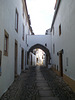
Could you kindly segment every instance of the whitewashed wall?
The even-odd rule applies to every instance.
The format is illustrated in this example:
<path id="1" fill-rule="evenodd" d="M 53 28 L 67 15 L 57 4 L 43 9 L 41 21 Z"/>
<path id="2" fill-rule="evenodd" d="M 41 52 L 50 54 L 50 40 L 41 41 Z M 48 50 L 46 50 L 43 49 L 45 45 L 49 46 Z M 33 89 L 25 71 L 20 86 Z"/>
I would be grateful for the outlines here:
<path id="1" fill-rule="evenodd" d="M 32 56 L 32 66 L 35 66 L 36 64 L 36 55 L 35 55 L 31 52 L 30 51 L 29 58 L 29 66 L 31 66 L 31 54 Z"/>
<path id="2" fill-rule="evenodd" d="M 63 70 L 64 74 L 65 74 L 74 80 L 75 80 L 75 0 L 61 0 L 61 3 L 56 17 L 54 25 L 54 37 L 53 35 L 53 31 L 52 34 L 52 49 L 53 47 L 53 43 L 55 43 L 55 54 L 52 53 L 52 63 L 58 65 L 59 67 L 59 59 L 57 55 L 57 52 L 61 50 L 62 49 L 64 50 L 63 59 Z M 59 26 L 61 23 L 61 36 L 59 36 Z M 66 58 L 68 58 L 68 67 L 66 63 L 66 62 Z M 66 69 L 67 71 L 64 70 Z"/>
<path id="3" fill-rule="evenodd" d="M 27 49 L 26 44 L 26 35 L 25 36 L 24 42 L 22 39 L 23 29 L 23 23 L 25 26 L 25 34 L 27 34 L 28 34 L 28 28 L 29 28 L 26 23 L 26 17 L 23 18 L 23 9 L 22 0 L 0 0 L 0 49 L 2 52 L 2 60 L 1 69 L 2 73 L 0 77 L 0 96 L 5 92 L 12 83 L 14 80 L 14 63 L 15 59 L 14 61 L 15 45 L 15 40 L 19 41 L 18 42 L 18 53 L 17 72 L 19 76 L 21 72 L 21 51 L 23 47 L 24 49 L 24 62 L 25 60 L 25 50 Z M 9 45 L 8 52 L 8 56 L 4 56 L 4 29 L 6 30 L 9 35 Z M 15 12 L 16 8 L 17 8 L 19 15 L 19 21 L 18 30 L 18 34 L 15 30 Z M 25 68 L 25 61 L 24 63 L 24 70 Z"/>
<path id="4" fill-rule="evenodd" d="M 48 48 L 51 54 L 51 46 L 52 48 L 51 44 L 52 46 L 51 40 L 51 38 L 52 40 L 51 35 L 29 35 L 27 36 L 28 40 L 28 49 L 27 47 L 28 50 L 33 46 L 37 44 L 41 44 L 41 45 L 45 46 L 46 43 L 47 45 L 47 50 Z"/>

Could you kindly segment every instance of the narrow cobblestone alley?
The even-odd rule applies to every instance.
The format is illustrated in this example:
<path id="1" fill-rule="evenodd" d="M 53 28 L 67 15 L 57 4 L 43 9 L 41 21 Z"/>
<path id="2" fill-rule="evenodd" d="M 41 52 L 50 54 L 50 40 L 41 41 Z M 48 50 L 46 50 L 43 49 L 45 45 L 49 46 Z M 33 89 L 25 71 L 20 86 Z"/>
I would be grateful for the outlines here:
<path id="1" fill-rule="evenodd" d="M 31 67 L 20 75 L 20 76 L 16 78 L 12 85 L 11 85 L 6 93 L 2 96 L 0 100 L 75 100 L 75 93 L 73 93 L 73 92 L 67 84 L 63 81 L 61 77 L 57 76 L 52 70 L 45 67 L 41 67 L 37 66 L 38 67 Z"/>
<path id="2" fill-rule="evenodd" d="M 52 92 L 54 96 L 59 98 L 59 100 L 75 100 L 75 94 L 69 86 L 64 82 L 62 77 L 59 76 L 50 69 L 49 69 L 46 67 L 41 67 L 41 71 L 44 77 L 48 84 L 48 85 L 52 91 Z"/>
<path id="3" fill-rule="evenodd" d="M 0 100 L 75 100 L 75 45 L 75 0 L 0 0 Z"/>
<path id="4" fill-rule="evenodd" d="M 54 96 L 51 89 L 48 85 L 47 82 L 43 76 L 40 70 L 40 69 L 39 65 L 36 69 L 37 71 L 36 70 L 37 74 L 36 77 L 36 81 L 39 92 L 39 96 L 40 100 L 60 100 L 58 98 Z"/>

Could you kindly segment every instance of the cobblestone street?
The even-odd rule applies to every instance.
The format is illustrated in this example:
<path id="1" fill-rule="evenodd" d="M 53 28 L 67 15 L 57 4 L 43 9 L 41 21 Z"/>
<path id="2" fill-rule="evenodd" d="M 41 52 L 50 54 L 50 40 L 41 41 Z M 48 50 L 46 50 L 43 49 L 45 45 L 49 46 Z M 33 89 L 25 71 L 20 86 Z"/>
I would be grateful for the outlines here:
<path id="1" fill-rule="evenodd" d="M 35 95 L 35 94 L 37 91 L 35 82 L 36 78 L 36 71 L 34 66 L 33 68 L 31 68 L 22 73 L 19 77 L 17 77 L 13 83 L 9 88 L 7 92 L 2 96 L 0 100 L 31 100 Z"/>
<path id="2" fill-rule="evenodd" d="M 45 67 L 30 67 L 30 69 L 29 69 L 24 72 L 19 76 L 17 77 L 13 83 L 9 88 L 7 92 L 2 96 L 0 100 L 75 100 L 75 93 L 73 93 L 73 92 L 67 84 L 63 81 L 61 77 L 57 76 L 52 70 Z"/>
<path id="3" fill-rule="evenodd" d="M 75 94 L 69 86 L 63 81 L 62 77 L 61 77 L 57 75 L 56 76 L 56 72 L 55 74 L 52 70 L 45 67 L 41 67 L 41 71 L 44 77 L 47 82 L 49 87 L 51 88 L 52 92 L 54 95 L 55 96 L 59 98 L 59 100 L 75 100 Z"/>

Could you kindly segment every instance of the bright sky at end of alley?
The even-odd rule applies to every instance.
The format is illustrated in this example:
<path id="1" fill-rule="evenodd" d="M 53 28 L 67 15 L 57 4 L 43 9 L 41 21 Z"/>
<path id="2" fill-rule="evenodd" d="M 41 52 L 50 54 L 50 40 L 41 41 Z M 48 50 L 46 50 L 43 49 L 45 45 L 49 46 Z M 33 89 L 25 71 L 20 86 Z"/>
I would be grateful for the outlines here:
<path id="1" fill-rule="evenodd" d="M 54 9 L 55 3 L 56 0 L 27 0 L 26 3 L 27 1 L 27 5 L 29 16 L 30 14 L 31 24 L 32 28 L 35 35 L 44 35 L 46 30 L 50 28 L 51 26 L 52 21 L 54 13 Z"/>

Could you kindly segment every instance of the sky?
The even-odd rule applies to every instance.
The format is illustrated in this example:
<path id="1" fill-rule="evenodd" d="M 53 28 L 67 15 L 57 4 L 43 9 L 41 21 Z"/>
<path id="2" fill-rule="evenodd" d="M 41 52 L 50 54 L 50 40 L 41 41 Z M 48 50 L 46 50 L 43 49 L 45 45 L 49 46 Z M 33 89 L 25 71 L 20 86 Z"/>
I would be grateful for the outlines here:
<path id="1" fill-rule="evenodd" d="M 32 28 L 35 35 L 44 35 L 47 29 L 49 29 L 51 26 L 54 13 L 54 9 L 55 3 L 56 0 L 29 0 L 25 1 L 27 2 L 27 7 L 29 15 L 30 15 L 31 23 Z"/>

